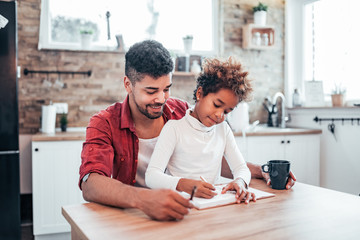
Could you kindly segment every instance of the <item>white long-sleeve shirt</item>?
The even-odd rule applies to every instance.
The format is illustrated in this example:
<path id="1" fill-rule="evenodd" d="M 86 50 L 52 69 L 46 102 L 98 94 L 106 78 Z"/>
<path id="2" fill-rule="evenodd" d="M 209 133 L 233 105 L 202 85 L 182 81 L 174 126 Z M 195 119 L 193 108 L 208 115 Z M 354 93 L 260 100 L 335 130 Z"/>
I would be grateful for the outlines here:
<path id="1" fill-rule="evenodd" d="M 208 128 L 195 118 L 190 115 L 190 109 L 188 109 L 185 116 L 179 120 L 169 120 L 163 128 L 160 134 L 153 153 L 145 175 L 146 185 L 151 188 L 166 188 L 175 190 L 180 178 L 187 178 L 199 180 L 201 175 L 209 182 L 213 184 L 220 176 L 222 158 L 224 155 L 235 178 L 241 178 L 249 185 L 251 174 L 241 153 L 236 144 L 234 136 L 226 121 Z"/>

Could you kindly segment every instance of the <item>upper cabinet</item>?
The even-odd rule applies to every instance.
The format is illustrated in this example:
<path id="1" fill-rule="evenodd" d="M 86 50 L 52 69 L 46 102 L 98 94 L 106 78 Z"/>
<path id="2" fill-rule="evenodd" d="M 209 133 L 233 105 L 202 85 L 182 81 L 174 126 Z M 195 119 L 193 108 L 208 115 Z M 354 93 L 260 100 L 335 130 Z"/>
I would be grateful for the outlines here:
<path id="1" fill-rule="evenodd" d="M 243 26 L 243 48 L 248 49 L 264 50 L 273 49 L 274 47 L 274 42 L 275 28 L 272 26 L 267 25 L 263 26 L 261 26 L 253 24 L 247 24 Z"/>

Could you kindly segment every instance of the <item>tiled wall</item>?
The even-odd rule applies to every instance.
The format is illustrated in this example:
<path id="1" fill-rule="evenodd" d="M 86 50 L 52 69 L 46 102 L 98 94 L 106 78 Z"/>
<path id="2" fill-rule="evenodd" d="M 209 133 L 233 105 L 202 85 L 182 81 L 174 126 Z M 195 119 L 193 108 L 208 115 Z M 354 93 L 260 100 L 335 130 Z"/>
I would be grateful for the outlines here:
<path id="1" fill-rule="evenodd" d="M 92 52 L 37 50 L 40 16 L 40 0 L 18 0 L 18 37 L 19 41 L 18 48 L 18 64 L 23 69 L 40 70 L 83 71 L 92 70 L 93 74 L 89 77 L 77 76 L 62 76 L 61 79 L 65 84 L 64 88 L 47 87 L 42 83 L 47 77 L 53 84 L 59 76 L 54 74 L 49 76 L 36 74 L 30 75 L 22 75 L 19 81 L 19 91 L 20 133 L 25 134 L 38 132 L 40 127 L 41 106 L 50 102 L 67 102 L 69 106 L 69 127 L 85 127 L 90 117 L 96 112 L 117 101 L 121 101 L 126 95 L 123 85 L 124 69 L 124 54 L 107 52 Z M 241 0 L 219 0 L 220 51 L 222 56 L 234 55 L 239 58 L 250 73 L 250 77 L 254 80 L 255 92 L 253 101 L 250 105 L 250 122 L 260 118 L 261 122 L 266 122 L 266 114 L 261 106 L 264 96 L 272 95 L 277 91 L 282 91 L 284 87 L 284 71 L 283 67 L 284 49 L 283 39 L 284 35 L 284 1 L 278 0 L 261 1 L 269 5 L 268 16 L 268 23 L 276 27 L 275 44 L 275 49 L 264 51 L 242 49 L 242 25 L 248 22 L 252 22 L 252 7 L 258 2 Z M 195 82 L 192 77 L 173 77 L 172 95 L 187 100 L 191 102 Z"/>

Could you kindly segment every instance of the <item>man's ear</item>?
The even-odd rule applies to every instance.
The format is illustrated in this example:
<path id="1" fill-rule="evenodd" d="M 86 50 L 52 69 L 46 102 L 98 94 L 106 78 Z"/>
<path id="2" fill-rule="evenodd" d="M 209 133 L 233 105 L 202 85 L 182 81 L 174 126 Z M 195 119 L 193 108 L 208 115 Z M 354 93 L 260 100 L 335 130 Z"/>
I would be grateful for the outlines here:
<path id="1" fill-rule="evenodd" d="M 129 78 L 126 76 L 124 78 L 124 86 L 128 94 L 132 93 L 132 87 L 133 87 L 131 82 Z"/>

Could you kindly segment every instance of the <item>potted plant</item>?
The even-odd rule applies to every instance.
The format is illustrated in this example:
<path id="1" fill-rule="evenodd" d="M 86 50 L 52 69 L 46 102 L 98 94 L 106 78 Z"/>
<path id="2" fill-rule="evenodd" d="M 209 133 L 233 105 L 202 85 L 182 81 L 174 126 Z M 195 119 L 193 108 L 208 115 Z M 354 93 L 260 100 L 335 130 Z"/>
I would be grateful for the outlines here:
<path id="1" fill-rule="evenodd" d="M 81 42 L 82 49 L 90 49 L 93 35 L 93 31 L 91 30 L 80 30 Z"/>
<path id="2" fill-rule="evenodd" d="M 60 121 L 61 130 L 62 132 L 66 132 L 68 120 L 67 119 L 67 114 L 63 113 L 61 116 Z"/>
<path id="3" fill-rule="evenodd" d="M 346 89 L 342 88 L 340 83 L 339 85 L 335 84 L 335 87 L 332 91 L 331 97 L 332 101 L 332 106 L 335 107 L 342 107 L 344 105 L 344 101 L 345 97 Z"/>
<path id="4" fill-rule="evenodd" d="M 183 37 L 183 40 L 185 53 L 189 53 L 192 49 L 192 45 L 193 37 L 192 35 L 185 35 L 187 36 Z"/>
<path id="5" fill-rule="evenodd" d="M 266 25 L 266 21 L 267 13 L 268 6 L 260 2 L 259 3 L 257 6 L 253 7 L 254 19 L 254 24 L 257 25 L 262 25 L 260 26 Z"/>

